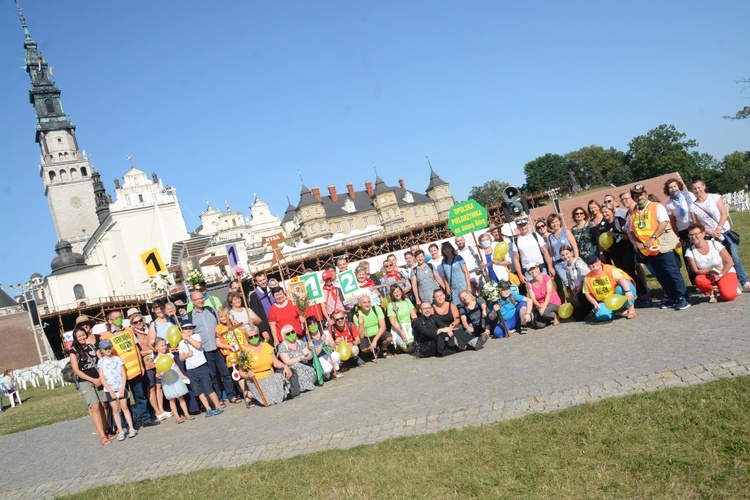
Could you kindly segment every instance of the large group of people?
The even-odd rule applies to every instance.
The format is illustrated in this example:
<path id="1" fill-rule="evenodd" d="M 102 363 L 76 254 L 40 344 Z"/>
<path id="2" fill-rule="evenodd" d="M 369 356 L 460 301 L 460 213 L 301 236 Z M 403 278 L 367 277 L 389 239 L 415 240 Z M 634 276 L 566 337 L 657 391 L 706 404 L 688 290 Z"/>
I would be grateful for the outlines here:
<path id="1" fill-rule="evenodd" d="M 393 253 L 372 269 L 372 262 L 362 261 L 353 269 L 360 291 L 348 297 L 338 283 L 338 273 L 349 270 L 349 262 L 342 256 L 321 272 L 323 299 L 314 304 L 260 271 L 253 276 L 254 288 L 245 295 L 242 282 L 234 280 L 224 303 L 200 284 L 189 294 L 189 303 L 154 300 L 149 323 L 138 308 L 127 311 L 127 328 L 121 310 L 108 312 L 105 332 L 96 335 L 89 317 L 79 317 L 69 351 L 71 364 L 92 422 L 103 445 L 137 436 L 137 428 L 157 425 L 170 418 L 179 425 L 201 413 L 208 417 L 220 416 L 229 403 L 266 407 L 315 389 L 327 380 L 340 380 L 346 371 L 401 355 L 440 357 L 471 350 L 481 350 L 488 340 L 554 326 L 564 320 L 597 322 L 637 318 L 636 308 L 650 306 L 680 310 L 692 306 L 680 268 L 685 263 L 690 281 L 712 302 L 732 300 L 750 287 L 737 251 L 738 239 L 727 224 L 727 212 L 719 196 L 706 194 L 703 180 L 694 179 L 691 194 L 677 178 L 668 180 L 663 190 L 670 200 L 664 205 L 638 184 L 619 194 L 620 207 L 611 194 L 572 210 L 573 226 L 567 229 L 559 213 L 534 221 L 524 214 L 502 229 L 495 226 L 479 236 L 475 247 L 460 236 L 451 241 L 412 246 L 403 253 L 404 266 Z M 646 284 L 646 269 L 658 280 L 665 296 L 655 303 Z M 159 369 L 165 357 L 171 361 Z M 128 398 L 135 402 L 131 413 Z"/>

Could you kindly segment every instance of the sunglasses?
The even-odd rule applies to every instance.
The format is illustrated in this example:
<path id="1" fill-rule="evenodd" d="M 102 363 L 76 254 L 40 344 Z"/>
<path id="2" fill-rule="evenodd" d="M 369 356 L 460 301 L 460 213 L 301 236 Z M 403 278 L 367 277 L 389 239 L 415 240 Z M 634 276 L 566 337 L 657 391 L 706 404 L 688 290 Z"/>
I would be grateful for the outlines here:
<path id="1" fill-rule="evenodd" d="M 143 324 L 144 322 L 144 320 L 142 319 L 140 320 L 134 321 L 131 323 L 136 324 Z"/>
<path id="2" fill-rule="evenodd" d="M 259 338 L 260 335 L 259 334 L 255 334 L 255 335 L 248 336 L 248 339 Z"/>
<path id="3" fill-rule="evenodd" d="M 340 318 L 333 318 L 335 322 L 336 321 L 343 321 L 346 319 L 342 317 L 338 317 Z"/>
<path id="4" fill-rule="evenodd" d="M 536 226 L 537 231 L 538 230 L 543 228 L 546 227 L 546 224 L 540 224 Z"/>
<path id="5" fill-rule="evenodd" d="M 574 213 L 575 216 L 584 215 L 585 215 L 585 212 L 578 212 Z"/>

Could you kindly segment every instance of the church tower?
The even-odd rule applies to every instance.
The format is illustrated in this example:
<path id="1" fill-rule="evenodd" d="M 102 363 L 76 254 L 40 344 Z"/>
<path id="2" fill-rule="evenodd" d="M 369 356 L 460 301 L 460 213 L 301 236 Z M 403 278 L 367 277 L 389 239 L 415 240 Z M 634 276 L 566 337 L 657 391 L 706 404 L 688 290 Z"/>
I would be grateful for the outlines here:
<path id="1" fill-rule="evenodd" d="M 68 116 L 64 113 L 60 97 L 61 93 L 52 80 L 52 73 L 43 55 L 38 49 L 37 44 L 31 37 L 23 15 L 18 7 L 25 38 L 24 46 L 26 70 L 30 77 L 32 85 L 28 95 L 36 113 L 37 121 L 35 141 L 39 144 L 41 152 L 41 163 L 39 169 L 53 221 L 58 241 L 68 241 L 72 246 L 74 252 L 80 252 L 87 241 L 100 224 L 97 210 L 102 211 L 104 207 L 98 207 L 92 180 L 92 171 L 88 159 L 79 149 L 75 133 L 76 128 Z"/>

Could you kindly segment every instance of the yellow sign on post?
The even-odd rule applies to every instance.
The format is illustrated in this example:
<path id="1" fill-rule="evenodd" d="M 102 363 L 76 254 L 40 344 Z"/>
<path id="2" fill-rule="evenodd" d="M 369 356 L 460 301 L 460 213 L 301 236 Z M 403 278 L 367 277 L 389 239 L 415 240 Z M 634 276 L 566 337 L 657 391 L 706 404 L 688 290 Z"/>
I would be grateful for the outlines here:
<path id="1" fill-rule="evenodd" d="M 141 259 L 149 277 L 151 277 L 157 274 L 166 272 L 166 268 L 160 256 L 157 248 L 154 248 L 140 255 Z"/>

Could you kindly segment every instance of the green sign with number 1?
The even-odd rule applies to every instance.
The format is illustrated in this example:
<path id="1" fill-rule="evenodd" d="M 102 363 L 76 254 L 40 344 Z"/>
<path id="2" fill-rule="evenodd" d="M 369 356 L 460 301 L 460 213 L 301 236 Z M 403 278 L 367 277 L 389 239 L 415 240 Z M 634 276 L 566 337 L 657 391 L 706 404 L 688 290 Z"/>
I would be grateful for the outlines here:
<path id="1" fill-rule="evenodd" d="M 323 292 L 320 279 L 320 272 L 316 272 L 300 276 L 299 279 L 304 282 L 307 290 L 307 294 L 311 304 L 316 304 L 322 302 L 323 298 Z"/>

